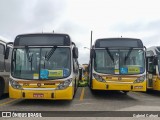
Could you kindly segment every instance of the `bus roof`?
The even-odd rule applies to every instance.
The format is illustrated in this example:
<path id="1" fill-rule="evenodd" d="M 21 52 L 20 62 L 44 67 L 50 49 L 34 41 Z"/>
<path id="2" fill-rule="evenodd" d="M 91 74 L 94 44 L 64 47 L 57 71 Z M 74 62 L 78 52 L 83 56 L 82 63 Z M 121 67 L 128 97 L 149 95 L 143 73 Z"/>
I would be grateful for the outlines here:
<path id="1" fill-rule="evenodd" d="M 70 36 L 67 34 L 60 34 L 56 33 L 58 34 L 52 33 L 35 33 L 31 34 L 23 34 L 16 36 L 14 43 L 14 46 L 70 46 L 72 43 L 70 39 Z"/>
<path id="2" fill-rule="evenodd" d="M 139 48 L 143 48 L 144 47 L 142 41 L 140 39 L 132 38 L 104 38 L 102 39 L 97 39 L 95 42 L 95 48 L 102 48 L 117 47 L 126 47 Z"/>
<path id="3" fill-rule="evenodd" d="M 152 56 L 156 56 L 154 55 L 160 54 L 160 46 L 154 46 L 147 48 L 147 52 L 146 53 L 147 57 Z"/>
<path id="4" fill-rule="evenodd" d="M 10 41 L 9 40 L 1 36 L 0 37 L 0 42 L 6 43 Z"/>

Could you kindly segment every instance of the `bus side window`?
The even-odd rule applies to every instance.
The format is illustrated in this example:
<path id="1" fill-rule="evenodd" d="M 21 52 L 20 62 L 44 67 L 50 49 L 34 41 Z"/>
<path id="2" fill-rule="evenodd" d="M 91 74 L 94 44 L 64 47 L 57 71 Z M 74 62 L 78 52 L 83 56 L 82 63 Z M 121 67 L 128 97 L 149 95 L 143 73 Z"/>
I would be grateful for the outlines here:
<path id="1" fill-rule="evenodd" d="M 4 70 L 4 50 L 5 48 L 3 44 L 0 44 L 0 72 L 3 72 Z"/>

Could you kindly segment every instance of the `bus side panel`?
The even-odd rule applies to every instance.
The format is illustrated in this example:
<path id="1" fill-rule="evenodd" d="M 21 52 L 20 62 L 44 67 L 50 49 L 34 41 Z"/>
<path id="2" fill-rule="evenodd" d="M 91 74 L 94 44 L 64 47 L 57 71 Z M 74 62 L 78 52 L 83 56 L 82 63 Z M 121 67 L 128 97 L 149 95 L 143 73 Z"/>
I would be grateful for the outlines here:
<path id="1" fill-rule="evenodd" d="M 74 88 L 70 86 L 71 87 L 66 88 L 68 89 L 60 90 L 56 90 L 55 94 L 56 92 L 55 96 L 55 99 L 61 99 L 68 100 L 72 100 L 74 92 Z"/>

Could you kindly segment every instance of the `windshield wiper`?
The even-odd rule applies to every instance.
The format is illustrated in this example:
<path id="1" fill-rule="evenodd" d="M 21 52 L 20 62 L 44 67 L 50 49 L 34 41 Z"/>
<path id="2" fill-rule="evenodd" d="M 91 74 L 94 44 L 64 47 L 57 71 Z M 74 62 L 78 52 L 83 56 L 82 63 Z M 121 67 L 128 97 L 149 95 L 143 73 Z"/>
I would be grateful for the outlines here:
<path id="1" fill-rule="evenodd" d="M 48 61 L 55 51 L 57 47 L 58 46 L 56 46 L 52 47 L 53 48 L 49 51 L 48 55 L 46 52 L 45 59 L 46 60 Z"/>
<path id="2" fill-rule="evenodd" d="M 25 46 L 25 48 L 27 56 L 28 61 L 31 63 L 31 71 L 32 69 L 32 62 L 33 54 L 30 55 L 30 52 L 28 46 Z"/>
<path id="3" fill-rule="evenodd" d="M 106 50 L 112 61 L 114 62 L 114 59 L 112 55 L 111 54 L 111 53 L 107 47 Z"/>
<path id="4" fill-rule="evenodd" d="M 33 53 L 31 56 L 30 53 L 28 46 L 25 46 L 26 54 L 27 54 L 27 58 L 29 62 L 32 62 Z"/>
<path id="5" fill-rule="evenodd" d="M 126 62 L 130 55 L 133 49 L 134 48 L 130 48 L 127 54 L 127 56 L 125 56 L 125 62 Z"/>

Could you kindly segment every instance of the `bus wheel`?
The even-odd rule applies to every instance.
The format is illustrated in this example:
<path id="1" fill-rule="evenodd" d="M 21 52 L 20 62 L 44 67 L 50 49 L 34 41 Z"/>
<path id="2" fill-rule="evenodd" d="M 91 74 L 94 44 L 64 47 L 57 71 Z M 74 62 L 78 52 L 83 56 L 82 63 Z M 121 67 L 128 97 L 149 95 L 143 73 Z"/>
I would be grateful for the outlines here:
<path id="1" fill-rule="evenodd" d="M 0 97 L 3 95 L 4 91 L 4 87 L 5 85 L 3 80 L 1 78 L 0 80 Z"/>
<path id="2" fill-rule="evenodd" d="M 124 94 L 127 95 L 127 93 L 130 91 L 123 91 Z"/>

